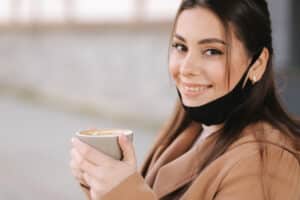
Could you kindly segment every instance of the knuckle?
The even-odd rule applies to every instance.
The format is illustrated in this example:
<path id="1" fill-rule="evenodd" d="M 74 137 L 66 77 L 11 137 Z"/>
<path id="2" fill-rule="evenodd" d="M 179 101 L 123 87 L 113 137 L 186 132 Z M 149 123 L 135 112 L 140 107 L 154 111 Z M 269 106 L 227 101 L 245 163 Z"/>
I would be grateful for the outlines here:
<path id="1" fill-rule="evenodd" d="M 82 176 L 81 176 L 83 180 L 87 181 L 88 183 L 89 177 L 87 173 L 82 173 Z"/>
<path id="2" fill-rule="evenodd" d="M 81 179 L 81 175 L 78 171 L 74 170 L 72 170 L 72 174 L 76 179 L 80 180 Z"/>
<path id="3" fill-rule="evenodd" d="M 70 167 L 74 169 L 79 169 L 79 165 L 78 164 L 75 160 L 71 160 L 70 163 Z"/>
<path id="4" fill-rule="evenodd" d="M 82 156 L 85 157 L 89 156 L 90 152 L 91 151 L 89 147 L 85 146 L 82 148 Z"/>
<path id="5" fill-rule="evenodd" d="M 82 157 L 80 153 L 77 153 L 79 152 L 75 149 L 73 149 L 73 159 L 77 162 L 79 162 L 80 161 Z"/>
<path id="6" fill-rule="evenodd" d="M 75 149 L 73 149 L 75 148 L 71 149 L 70 153 L 72 161 L 73 160 L 78 160 L 78 156 L 79 157 Z"/>
<path id="7" fill-rule="evenodd" d="M 79 182 L 81 179 L 80 175 L 76 173 L 75 172 L 74 176 Z"/>
<path id="8" fill-rule="evenodd" d="M 83 169 L 86 167 L 85 162 L 86 161 L 82 158 L 81 157 L 78 163 L 78 168 Z"/>
<path id="9" fill-rule="evenodd" d="M 82 173 L 78 173 L 77 176 L 78 180 L 81 182 L 85 182 L 83 177 Z"/>

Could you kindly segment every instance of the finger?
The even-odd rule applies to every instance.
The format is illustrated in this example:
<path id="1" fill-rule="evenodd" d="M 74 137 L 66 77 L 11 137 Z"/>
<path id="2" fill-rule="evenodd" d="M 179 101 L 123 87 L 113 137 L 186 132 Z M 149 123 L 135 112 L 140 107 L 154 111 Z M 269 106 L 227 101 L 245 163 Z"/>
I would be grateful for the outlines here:
<path id="1" fill-rule="evenodd" d="M 104 196 L 102 195 L 106 193 L 103 186 L 99 182 L 89 175 L 88 174 L 84 174 L 85 180 L 86 178 L 89 182 L 90 186 L 90 191 L 91 199 L 94 200 L 99 200 L 103 197 Z"/>
<path id="2" fill-rule="evenodd" d="M 79 154 L 75 148 L 73 148 L 72 151 L 72 159 L 70 163 L 70 167 L 79 171 L 82 173 L 83 171 L 81 168 L 83 161 L 84 163 L 84 158 Z"/>
<path id="3" fill-rule="evenodd" d="M 90 192 L 91 200 L 95 200 L 99 199 L 96 192 L 94 191 L 96 190 L 91 189 Z"/>
<path id="4" fill-rule="evenodd" d="M 115 161 L 114 159 L 108 156 L 92 147 L 79 140 L 78 138 L 73 138 L 72 141 L 74 147 L 82 157 L 90 162 L 96 164 L 94 165 L 99 165 Z"/>
<path id="5" fill-rule="evenodd" d="M 100 179 L 102 177 L 99 174 L 101 168 L 93 163 L 89 162 L 89 161 L 84 159 L 81 155 L 77 153 L 78 155 L 78 161 L 74 160 L 72 160 L 70 164 L 72 168 L 78 171 L 83 174 L 84 171 L 92 176 Z M 76 149 L 72 152 L 76 154 Z"/>
<path id="6" fill-rule="evenodd" d="M 79 178 L 82 178 L 83 171 L 79 168 L 79 166 L 76 162 L 72 161 L 70 163 L 70 167 L 73 175 Z"/>
<path id="7" fill-rule="evenodd" d="M 82 157 L 75 148 L 72 148 L 70 152 L 72 160 L 73 160 L 77 163 L 81 163 L 80 162 L 82 158 Z"/>
<path id="8" fill-rule="evenodd" d="M 91 175 L 88 173 L 83 173 L 83 178 L 84 180 L 91 188 L 92 189 L 96 191 L 97 191 L 102 188 L 100 182 Z"/>
<path id="9" fill-rule="evenodd" d="M 91 183 L 92 181 L 89 175 L 87 174 L 89 173 L 83 173 L 83 177 L 82 175 L 84 181 L 89 185 L 92 186 Z"/>
<path id="10" fill-rule="evenodd" d="M 72 159 L 70 163 L 70 167 L 73 169 L 78 171 L 82 173 L 86 170 L 91 171 L 91 169 L 95 167 L 96 166 L 90 163 L 88 163 L 90 162 L 86 160 L 78 153 L 77 153 L 76 149 L 73 149 L 72 151 L 73 157 L 78 157 L 73 159 Z"/>
<path id="11" fill-rule="evenodd" d="M 79 165 L 75 160 L 71 160 L 69 166 L 70 164 L 70 168 L 76 170 L 81 171 Z"/>
<path id="12" fill-rule="evenodd" d="M 127 137 L 123 134 L 119 136 L 119 142 L 121 149 L 123 153 L 123 160 L 128 163 L 134 165 L 136 164 L 136 157 L 134 147 L 131 141 L 129 141 Z"/>
<path id="13" fill-rule="evenodd" d="M 83 177 L 83 173 L 82 173 L 79 171 L 75 169 L 71 169 L 72 174 L 77 180 L 81 182 L 83 179 L 84 181 Z"/>
<path id="14" fill-rule="evenodd" d="M 100 192 L 96 192 L 96 191 L 92 189 L 91 191 L 90 189 L 91 200 L 99 200 L 103 197 L 98 194 Z"/>
<path id="15" fill-rule="evenodd" d="M 82 163 L 81 161 L 80 168 L 84 173 L 85 175 L 85 173 L 92 177 L 93 177 L 98 180 L 101 181 L 102 179 L 102 175 L 103 173 L 101 167 L 93 165 L 93 164 L 88 161 L 84 160 Z"/>
<path id="16" fill-rule="evenodd" d="M 71 168 L 71 172 L 72 174 L 77 180 L 78 181 L 82 184 L 86 186 L 88 186 L 88 185 L 85 181 L 83 177 L 83 171 L 80 170 L 76 168 L 72 167 Z M 72 162 L 70 165 L 72 166 Z"/>

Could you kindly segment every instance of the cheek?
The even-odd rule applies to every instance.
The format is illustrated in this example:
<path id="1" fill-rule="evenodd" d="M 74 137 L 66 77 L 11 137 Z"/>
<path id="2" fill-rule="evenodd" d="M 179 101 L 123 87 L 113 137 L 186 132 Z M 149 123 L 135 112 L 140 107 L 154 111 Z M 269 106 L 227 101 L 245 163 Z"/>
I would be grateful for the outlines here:
<path id="1" fill-rule="evenodd" d="M 226 93 L 228 89 L 228 82 L 226 77 L 225 74 L 219 74 L 214 76 L 216 76 L 216 88 L 215 88 L 218 93 L 221 94 L 221 95 Z"/>
<path id="2" fill-rule="evenodd" d="M 211 66 L 206 68 L 206 73 L 210 80 L 213 84 L 215 88 L 214 88 L 217 93 L 223 93 L 224 91 L 227 87 L 226 69 L 222 63 L 216 62 L 216 63 L 208 65 L 206 66 Z"/>
<path id="3" fill-rule="evenodd" d="M 170 57 L 169 64 L 169 72 L 172 78 L 176 81 L 176 80 L 178 77 L 180 70 L 180 65 L 178 61 L 179 60 L 174 59 Z"/>

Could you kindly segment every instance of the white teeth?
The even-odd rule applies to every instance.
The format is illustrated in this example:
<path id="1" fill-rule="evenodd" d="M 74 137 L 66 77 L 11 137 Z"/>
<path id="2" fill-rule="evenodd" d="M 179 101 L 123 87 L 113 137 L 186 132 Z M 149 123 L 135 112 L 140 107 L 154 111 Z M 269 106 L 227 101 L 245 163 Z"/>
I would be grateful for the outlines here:
<path id="1" fill-rule="evenodd" d="M 193 92 L 199 92 L 204 90 L 208 87 L 189 87 L 185 86 L 184 88 L 186 91 Z"/>

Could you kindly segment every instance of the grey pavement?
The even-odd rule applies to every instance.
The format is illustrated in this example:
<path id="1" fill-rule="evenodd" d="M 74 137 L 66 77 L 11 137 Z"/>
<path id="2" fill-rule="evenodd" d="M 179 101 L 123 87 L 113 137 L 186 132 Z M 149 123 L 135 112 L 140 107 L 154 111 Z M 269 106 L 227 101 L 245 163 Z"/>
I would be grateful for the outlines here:
<path id="1" fill-rule="evenodd" d="M 152 141 L 157 130 L 147 130 L 140 127 L 137 128 L 133 126 L 128 127 L 120 122 L 112 122 L 101 119 L 91 118 L 75 114 L 66 113 L 39 105 L 28 102 L 24 102 L 15 98 L 2 96 L 0 99 L 0 119 L 1 123 L 0 134 L 1 138 L 0 143 L 0 200 L 31 200 L 35 199 L 50 200 L 68 200 L 66 199 L 78 200 L 85 199 L 76 182 L 72 176 L 69 169 L 69 161 L 70 139 L 77 130 L 90 127 L 109 128 L 113 127 L 130 128 L 135 132 L 135 138 L 134 143 L 138 158 L 138 163 L 140 164 Z"/>

